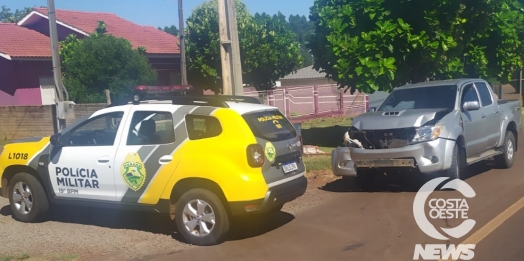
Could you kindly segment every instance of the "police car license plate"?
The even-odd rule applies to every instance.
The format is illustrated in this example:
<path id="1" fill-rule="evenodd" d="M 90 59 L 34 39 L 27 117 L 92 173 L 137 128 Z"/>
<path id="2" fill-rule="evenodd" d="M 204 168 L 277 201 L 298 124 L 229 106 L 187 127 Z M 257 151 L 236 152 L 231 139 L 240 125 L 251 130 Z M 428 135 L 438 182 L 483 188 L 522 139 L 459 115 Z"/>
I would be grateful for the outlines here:
<path id="1" fill-rule="evenodd" d="M 295 162 L 289 162 L 291 163 L 286 163 L 282 165 L 282 168 L 285 174 L 292 172 L 298 169 L 297 163 Z"/>

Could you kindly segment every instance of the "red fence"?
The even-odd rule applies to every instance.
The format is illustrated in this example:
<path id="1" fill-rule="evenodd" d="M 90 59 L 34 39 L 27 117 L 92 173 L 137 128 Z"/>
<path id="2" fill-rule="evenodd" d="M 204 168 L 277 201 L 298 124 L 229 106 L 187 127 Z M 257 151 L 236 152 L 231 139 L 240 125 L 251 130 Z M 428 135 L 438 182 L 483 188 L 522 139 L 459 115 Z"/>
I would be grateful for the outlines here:
<path id="1" fill-rule="evenodd" d="M 245 92 L 244 95 L 249 96 L 258 97 L 266 104 L 277 107 L 293 122 L 296 122 L 308 119 L 329 116 L 337 116 L 354 117 L 367 111 L 369 107 L 368 95 L 356 92 L 355 94 L 344 93 L 342 90 L 338 89 L 336 85 L 321 85 L 317 86 L 281 87 L 273 90 L 263 91 L 258 91 Z"/>

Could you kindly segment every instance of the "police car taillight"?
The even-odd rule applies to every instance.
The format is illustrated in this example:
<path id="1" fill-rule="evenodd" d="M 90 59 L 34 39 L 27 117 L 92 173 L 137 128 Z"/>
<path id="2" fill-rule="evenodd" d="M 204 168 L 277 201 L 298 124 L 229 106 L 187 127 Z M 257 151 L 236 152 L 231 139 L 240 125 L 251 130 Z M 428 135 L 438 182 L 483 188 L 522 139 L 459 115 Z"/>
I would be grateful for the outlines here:
<path id="1" fill-rule="evenodd" d="M 264 157 L 264 151 L 262 146 L 258 144 L 252 144 L 247 147 L 247 157 L 249 166 L 255 168 L 263 166 L 265 160 Z"/>

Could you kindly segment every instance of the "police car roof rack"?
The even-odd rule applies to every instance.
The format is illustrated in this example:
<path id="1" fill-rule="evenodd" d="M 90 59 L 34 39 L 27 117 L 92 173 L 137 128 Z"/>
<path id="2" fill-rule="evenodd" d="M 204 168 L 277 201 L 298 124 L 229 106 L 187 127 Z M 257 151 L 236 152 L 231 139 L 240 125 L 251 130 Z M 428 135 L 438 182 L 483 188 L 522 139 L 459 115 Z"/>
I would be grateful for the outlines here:
<path id="1" fill-rule="evenodd" d="M 240 102 L 256 104 L 263 104 L 258 98 L 247 96 L 221 95 L 190 95 L 194 88 L 189 85 L 167 86 L 148 86 L 142 85 L 135 87 L 132 97 L 131 98 L 127 97 L 117 100 L 107 107 L 111 107 L 125 105 L 131 103 L 135 105 L 146 103 L 154 103 L 154 101 L 171 101 L 172 104 L 181 105 L 193 105 L 219 107 L 229 107 L 227 103 L 228 101 L 235 102 Z"/>

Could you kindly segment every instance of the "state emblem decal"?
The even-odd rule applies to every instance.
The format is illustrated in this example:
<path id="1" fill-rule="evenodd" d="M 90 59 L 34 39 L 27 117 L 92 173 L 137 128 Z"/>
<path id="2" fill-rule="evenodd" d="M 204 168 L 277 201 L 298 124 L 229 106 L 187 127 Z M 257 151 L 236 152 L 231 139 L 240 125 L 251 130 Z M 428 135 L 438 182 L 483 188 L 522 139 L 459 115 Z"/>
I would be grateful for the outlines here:
<path id="1" fill-rule="evenodd" d="M 122 163 L 120 172 L 124 181 L 132 190 L 137 191 L 144 185 L 146 178 L 147 173 L 143 163 L 138 153 L 134 152 L 128 154 Z"/>
<path id="2" fill-rule="evenodd" d="M 265 155 L 270 162 L 273 163 L 275 161 L 276 155 L 276 150 L 274 146 L 271 142 L 266 142 L 265 149 Z"/>

